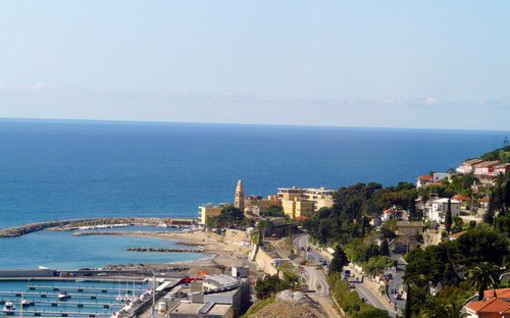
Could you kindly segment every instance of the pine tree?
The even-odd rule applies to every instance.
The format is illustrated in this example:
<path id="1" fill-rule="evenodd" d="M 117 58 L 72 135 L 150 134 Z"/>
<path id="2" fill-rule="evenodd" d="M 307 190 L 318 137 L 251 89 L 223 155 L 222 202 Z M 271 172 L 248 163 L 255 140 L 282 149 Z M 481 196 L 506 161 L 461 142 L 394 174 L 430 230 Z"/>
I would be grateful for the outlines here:
<path id="1" fill-rule="evenodd" d="M 390 252 L 389 249 L 389 245 L 386 239 L 384 238 L 381 244 L 380 249 L 380 254 L 385 256 L 389 256 Z"/>
<path id="2" fill-rule="evenodd" d="M 329 274 L 340 273 L 343 271 L 343 267 L 349 264 L 349 262 L 345 253 L 339 244 L 338 246 L 337 244 L 334 255 L 333 259 L 330 264 L 329 270 Z"/>
<path id="3" fill-rule="evenodd" d="M 405 314 L 404 318 L 412 318 L 411 301 L 411 287 L 409 283 L 407 285 L 407 292 L 405 306 L 404 312 Z"/>
<path id="4" fill-rule="evenodd" d="M 449 236 L 451 229 L 453 220 L 452 219 L 451 203 L 451 199 L 448 199 L 447 209 L 446 213 L 445 222 L 445 226 Z"/>
<path id="5" fill-rule="evenodd" d="M 503 189 L 503 195 L 504 203 L 506 207 L 506 211 L 510 210 L 510 181 L 507 181 Z"/>
<path id="6" fill-rule="evenodd" d="M 493 223 L 495 214 L 494 209 L 494 198 L 492 194 L 489 197 L 488 207 L 486 212 L 483 216 L 484 223 L 485 222 L 491 224 Z"/>

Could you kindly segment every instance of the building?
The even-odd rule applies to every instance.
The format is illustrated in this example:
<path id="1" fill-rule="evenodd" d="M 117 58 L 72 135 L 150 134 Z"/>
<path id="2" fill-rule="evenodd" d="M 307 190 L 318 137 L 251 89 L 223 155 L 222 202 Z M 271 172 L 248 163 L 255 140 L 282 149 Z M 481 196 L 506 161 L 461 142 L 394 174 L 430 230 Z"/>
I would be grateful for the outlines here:
<path id="1" fill-rule="evenodd" d="M 281 199 L 284 200 L 292 200 L 295 198 L 303 198 L 304 196 L 305 189 L 303 188 L 298 188 L 294 186 L 295 187 L 289 188 L 278 188 L 277 196 Z"/>
<path id="2" fill-rule="evenodd" d="M 505 174 L 510 171 L 510 163 L 502 163 L 498 161 L 486 161 L 479 159 L 473 159 L 463 163 L 462 165 L 457 168 L 457 172 L 466 174 L 469 173 L 474 173 L 475 177 L 482 182 L 480 183 L 493 185 L 495 181 L 497 176 L 501 174 Z"/>
<path id="3" fill-rule="evenodd" d="M 314 206 L 314 210 L 317 211 L 322 208 L 329 208 L 333 207 L 334 203 L 334 201 L 333 199 L 323 198 L 319 198 L 321 199 L 316 199 L 314 200 L 315 204 Z"/>
<path id="4" fill-rule="evenodd" d="M 435 179 L 431 176 L 429 175 L 425 175 L 417 178 L 416 187 L 419 188 L 423 187 L 427 185 L 427 183 L 433 182 L 434 180 Z"/>
<path id="5" fill-rule="evenodd" d="M 172 318 L 232 318 L 236 317 L 234 313 L 234 308 L 229 305 L 210 303 L 198 303 L 178 302 L 174 307 L 170 309 L 167 318 Z"/>
<path id="6" fill-rule="evenodd" d="M 439 223 L 444 222 L 445 216 L 447 211 L 449 198 L 442 198 L 440 199 L 434 200 L 428 210 L 427 218 L 431 220 Z M 451 200 L 451 207 L 452 217 L 456 216 L 460 216 L 461 205 L 461 201 L 455 200 Z"/>
<path id="7" fill-rule="evenodd" d="M 238 180 L 238 181 L 235 193 L 235 197 L 234 206 L 242 211 L 244 211 L 245 206 L 244 189 L 243 185 L 242 180 Z"/>
<path id="8" fill-rule="evenodd" d="M 474 170 L 475 165 L 476 165 L 484 161 L 485 160 L 477 159 L 472 159 L 461 163 L 463 164 L 456 169 L 456 170 L 458 173 L 467 174 L 473 172 Z"/>
<path id="9" fill-rule="evenodd" d="M 440 182 L 444 179 L 446 179 L 450 178 L 451 174 L 449 173 L 434 172 L 433 175 L 433 182 Z"/>
<path id="10" fill-rule="evenodd" d="M 207 204 L 199 207 L 199 225 L 204 225 L 208 222 L 207 221 L 208 218 L 220 215 L 222 208 L 223 210 L 224 204 L 220 204 L 219 206 L 216 206 L 211 203 Z"/>
<path id="11" fill-rule="evenodd" d="M 395 241 L 397 249 L 405 249 L 409 250 L 416 247 L 418 243 L 416 240 L 416 234 L 421 235 L 423 232 L 424 224 L 421 222 L 417 222 L 397 221 L 397 229 L 396 234 L 397 236 Z"/>
<path id="12" fill-rule="evenodd" d="M 469 303 L 464 306 L 464 311 L 469 315 L 466 317 L 479 318 L 510 318 L 510 288 L 501 288 L 503 289 L 489 290 L 484 290 L 484 298 L 482 301 L 478 301 Z"/>
<path id="13" fill-rule="evenodd" d="M 245 208 L 252 207 L 258 207 L 258 209 L 262 212 L 266 212 L 269 207 L 274 205 L 275 206 L 281 206 L 281 200 L 276 196 L 268 196 L 266 200 L 261 196 L 255 196 L 251 195 L 253 196 L 246 196 L 245 199 Z"/>
<path id="14" fill-rule="evenodd" d="M 282 203 L 283 212 L 292 219 L 298 218 L 302 216 L 307 216 L 307 214 L 311 214 L 314 210 L 314 201 L 303 200 L 296 197 L 293 199 L 284 199 L 281 201 Z"/>

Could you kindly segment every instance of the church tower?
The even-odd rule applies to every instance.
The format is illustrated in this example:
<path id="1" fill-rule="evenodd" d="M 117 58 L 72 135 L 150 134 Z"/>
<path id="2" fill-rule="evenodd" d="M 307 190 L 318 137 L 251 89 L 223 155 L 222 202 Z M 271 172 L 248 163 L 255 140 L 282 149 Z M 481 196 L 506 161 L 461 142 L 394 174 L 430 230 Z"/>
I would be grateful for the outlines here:
<path id="1" fill-rule="evenodd" d="M 235 195 L 234 207 L 238 208 L 242 211 L 244 212 L 244 207 L 245 209 L 244 202 L 244 190 L 242 180 L 239 180 L 237 186 L 236 190 Z"/>

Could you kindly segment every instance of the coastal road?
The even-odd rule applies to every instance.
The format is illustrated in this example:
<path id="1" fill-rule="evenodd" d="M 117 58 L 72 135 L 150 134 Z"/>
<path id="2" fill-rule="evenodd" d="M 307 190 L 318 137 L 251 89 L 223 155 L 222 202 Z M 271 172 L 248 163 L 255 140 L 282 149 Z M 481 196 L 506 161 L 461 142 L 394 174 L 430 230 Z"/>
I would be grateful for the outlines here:
<path id="1" fill-rule="evenodd" d="M 407 263 L 402 259 L 402 254 L 393 252 L 390 255 L 392 259 L 398 260 L 398 264 L 395 271 L 392 272 L 393 278 L 389 282 L 389 296 L 393 304 L 396 304 L 398 313 L 401 313 L 405 307 L 405 300 L 402 298 L 397 300 L 397 294 L 402 294 L 402 279 L 405 272 L 405 268 Z"/>

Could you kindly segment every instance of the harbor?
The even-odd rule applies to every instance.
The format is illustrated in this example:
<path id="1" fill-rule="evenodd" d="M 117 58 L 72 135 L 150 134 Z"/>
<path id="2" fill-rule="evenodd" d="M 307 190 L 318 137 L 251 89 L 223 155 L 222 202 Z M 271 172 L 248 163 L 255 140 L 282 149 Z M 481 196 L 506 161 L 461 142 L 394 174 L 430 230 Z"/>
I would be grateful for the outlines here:
<path id="1" fill-rule="evenodd" d="M 11 280 L 5 279 L 0 282 L 0 310 L 4 315 L 21 316 L 66 317 L 109 317 L 117 314 L 121 311 L 136 310 L 152 300 L 153 284 L 152 280 L 142 278 L 130 279 L 120 276 L 115 279 L 110 278 L 105 280 L 99 279 L 52 279 L 48 277 L 37 280 L 30 278 Z M 154 286 L 159 286 L 163 281 L 158 279 Z M 173 284 L 181 279 L 170 279 Z"/>

